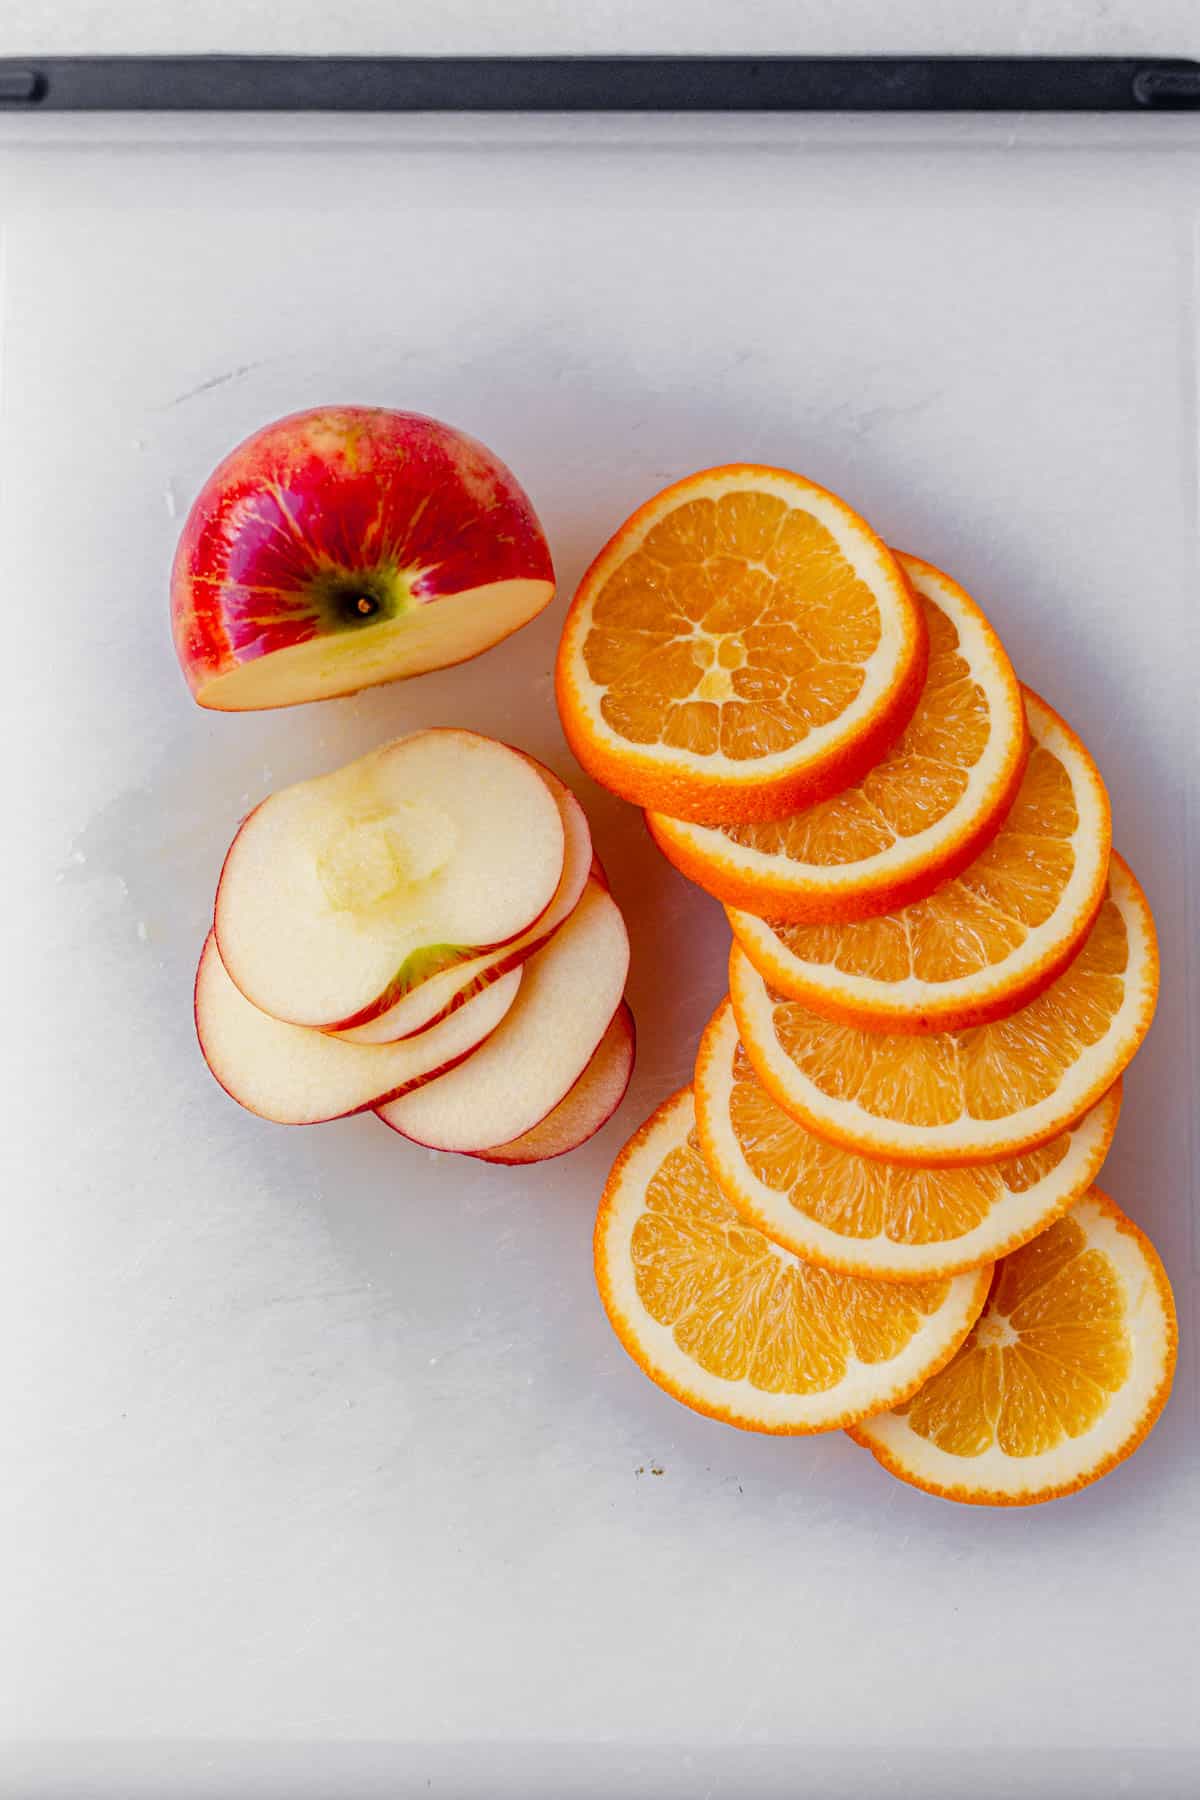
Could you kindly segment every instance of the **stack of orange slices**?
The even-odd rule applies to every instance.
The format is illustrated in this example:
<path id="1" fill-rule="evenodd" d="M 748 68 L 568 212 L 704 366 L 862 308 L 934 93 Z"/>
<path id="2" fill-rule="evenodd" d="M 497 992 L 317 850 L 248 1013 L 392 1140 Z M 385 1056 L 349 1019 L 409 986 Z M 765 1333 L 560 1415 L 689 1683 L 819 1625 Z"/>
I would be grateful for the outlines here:
<path id="1" fill-rule="evenodd" d="M 1112 850 L 1109 799 L 1093 758 L 1071 728 L 1017 678 L 993 626 L 959 584 L 924 561 L 892 551 L 844 501 L 790 471 L 736 464 L 691 476 L 650 500 L 610 540 L 585 575 L 565 622 L 556 670 L 560 717 L 578 761 L 617 794 L 643 807 L 654 839 L 676 866 L 725 905 L 733 932 L 728 995 L 701 1038 L 693 1085 L 668 1099 L 624 1147 L 605 1189 L 594 1234 L 598 1288 L 618 1337 L 652 1380 L 695 1409 L 747 1429 L 792 1434 L 844 1428 L 902 1481 L 960 1502 L 1028 1505 L 1088 1486 L 1136 1449 L 1167 1401 L 1178 1337 L 1170 1286 L 1153 1245 L 1094 1184 L 1118 1124 L 1122 1073 L 1143 1041 L 1157 1000 L 1158 958 L 1152 914 L 1132 871 Z"/>

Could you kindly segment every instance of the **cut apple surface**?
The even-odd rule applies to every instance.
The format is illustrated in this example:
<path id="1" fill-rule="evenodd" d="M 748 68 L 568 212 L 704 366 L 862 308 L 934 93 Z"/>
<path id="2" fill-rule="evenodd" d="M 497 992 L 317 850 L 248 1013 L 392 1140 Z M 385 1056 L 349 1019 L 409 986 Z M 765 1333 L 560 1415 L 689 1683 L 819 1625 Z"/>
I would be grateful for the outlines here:
<path id="1" fill-rule="evenodd" d="M 555 1158 L 577 1148 L 599 1131 L 621 1104 L 631 1077 L 635 1059 L 636 1033 L 632 1014 L 626 1002 L 622 1002 L 593 1056 L 577 1082 L 547 1117 L 522 1135 L 491 1150 L 474 1153 L 479 1160 L 506 1165 L 530 1164 Z"/>
<path id="2" fill-rule="evenodd" d="M 396 741 L 333 773 L 281 790 L 262 803 L 244 822 L 226 858 L 217 893 L 214 930 L 226 970 L 248 1000 L 282 1021 L 334 1031 L 366 1023 L 434 976 L 514 939 L 538 920 L 560 888 L 566 841 L 560 807 L 536 767 L 518 751 L 469 731 L 439 728 Z"/>
<path id="3" fill-rule="evenodd" d="M 545 947 L 524 963 L 521 995 L 502 1025 L 466 1065 L 377 1110 L 384 1122 L 404 1136 L 435 1149 L 476 1153 L 508 1144 L 545 1119 L 571 1089 L 588 1064 L 620 1005 L 629 962 L 629 942 L 620 910 L 601 884 L 591 879 L 578 906 Z"/>
<path id="4" fill-rule="evenodd" d="M 394 1005 L 366 1023 L 338 1034 L 353 1042 L 375 1044 L 397 1040 L 426 1029 L 511 969 L 519 965 L 542 946 L 575 908 L 584 891 L 590 873 L 596 870 L 587 818 L 574 794 L 556 775 L 533 758 L 528 758 L 554 798 L 563 824 L 565 852 L 560 883 L 548 907 L 530 928 L 502 947 L 451 965 L 401 996 Z"/>
<path id="5" fill-rule="evenodd" d="M 283 1124 L 311 1124 L 353 1113 L 409 1091 L 451 1069 L 488 1038 L 512 1006 L 522 981 L 522 969 L 514 969 L 419 1038 L 379 1047 L 351 1045 L 317 1031 L 277 1020 L 248 1001 L 226 972 L 214 935 L 210 933 L 200 959 L 195 988 L 196 1029 L 204 1057 L 217 1082 L 242 1106 L 264 1118 Z"/>
<path id="6" fill-rule="evenodd" d="M 229 711 L 275 707 L 324 698 L 465 661 L 496 643 L 539 613 L 554 595 L 554 571 L 544 535 L 527 495 L 500 458 L 467 434 L 420 414 L 346 405 L 296 413 L 267 426 L 236 448 L 214 471 L 191 509 L 176 552 L 171 593 L 175 647 L 194 697 L 202 706 Z"/>

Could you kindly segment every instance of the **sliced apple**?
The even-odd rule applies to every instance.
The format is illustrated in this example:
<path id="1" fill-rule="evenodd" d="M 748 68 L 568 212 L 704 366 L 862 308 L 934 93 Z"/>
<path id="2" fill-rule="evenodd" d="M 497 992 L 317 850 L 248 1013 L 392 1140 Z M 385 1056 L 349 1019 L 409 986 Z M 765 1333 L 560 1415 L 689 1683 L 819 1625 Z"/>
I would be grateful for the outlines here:
<path id="1" fill-rule="evenodd" d="M 411 1091 L 457 1065 L 487 1039 L 512 1007 L 524 973 L 517 967 L 427 1032 L 398 1044 L 378 1046 L 350 1045 L 321 1032 L 277 1020 L 248 1001 L 226 972 L 214 935 L 210 933 L 200 959 L 195 988 L 196 1029 L 203 1055 L 216 1080 L 243 1108 L 280 1124 L 310 1124 L 350 1114 Z"/>
<path id="2" fill-rule="evenodd" d="M 458 963 L 425 980 L 368 1023 L 353 1027 L 339 1034 L 350 1042 L 373 1044 L 399 1040 L 426 1029 L 538 950 L 575 908 L 584 891 L 593 859 L 590 831 L 586 815 L 573 793 L 556 775 L 533 758 L 528 759 L 556 800 L 564 830 L 565 854 L 559 885 L 548 907 L 530 928 L 502 948 Z"/>
<path id="3" fill-rule="evenodd" d="M 437 973 L 511 941 L 540 918 L 560 885 L 566 843 L 559 805 L 534 766 L 519 751 L 469 731 L 439 728 L 398 740 L 333 773 L 281 790 L 262 803 L 243 823 L 226 858 L 217 893 L 214 928 L 224 966 L 244 995 L 261 1009 L 287 1022 L 333 1031 L 367 1023 Z"/>
<path id="4" fill-rule="evenodd" d="M 541 1162 L 566 1154 L 586 1142 L 609 1120 L 625 1095 L 634 1066 L 636 1038 L 633 1017 L 628 1005 L 623 1001 L 587 1066 L 570 1091 L 542 1121 L 518 1137 L 493 1149 L 474 1153 L 478 1160 L 511 1166 Z"/>
<path id="5" fill-rule="evenodd" d="M 629 961 L 628 939 L 621 913 L 604 887 L 591 879 L 578 906 L 546 946 L 524 963 L 522 991 L 506 1019 L 468 1064 L 377 1110 L 385 1123 L 412 1140 L 437 1149 L 473 1153 L 496 1148 L 529 1131 L 558 1105 L 586 1068 L 621 1002 Z"/>
<path id="6" fill-rule="evenodd" d="M 266 426 L 232 451 L 211 475 L 189 513 L 176 554 L 170 595 L 177 653 L 194 697 L 202 706 L 230 712 L 317 700 L 458 663 L 483 651 L 534 617 L 554 596 L 554 574 L 546 540 L 527 495 L 502 461 L 468 434 L 426 416 L 377 408 L 335 406 L 294 414 Z"/>

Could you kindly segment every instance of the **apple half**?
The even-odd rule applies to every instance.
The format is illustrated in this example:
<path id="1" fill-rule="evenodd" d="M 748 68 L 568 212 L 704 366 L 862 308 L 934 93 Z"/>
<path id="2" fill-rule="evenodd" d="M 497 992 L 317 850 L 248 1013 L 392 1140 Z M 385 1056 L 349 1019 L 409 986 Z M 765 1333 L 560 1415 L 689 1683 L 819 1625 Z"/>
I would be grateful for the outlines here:
<path id="1" fill-rule="evenodd" d="M 376 1108 L 381 1119 L 401 1135 L 432 1148 L 473 1154 L 501 1146 L 531 1130 L 559 1104 L 585 1070 L 621 1003 L 629 962 L 629 941 L 620 911 L 604 886 L 591 878 L 578 906 L 547 944 L 523 965 L 522 991 L 500 1026 L 468 1062 L 417 1091 Z"/>
<path id="2" fill-rule="evenodd" d="M 369 1023 L 436 974 L 510 942 L 542 917 L 559 887 L 566 853 L 562 811 L 536 766 L 512 748 L 467 730 L 435 729 L 397 740 L 333 773 L 280 790 L 259 805 L 243 823 L 226 857 L 216 896 L 214 929 L 223 964 L 248 1001 L 282 1021 L 332 1031 Z"/>
<path id="3" fill-rule="evenodd" d="M 615 1112 L 627 1091 L 635 1060 L 636 1036 L 633 1016 L 626 1002 L 622 1002 L 588 1065 L 568 1093 L 544 1119 L 522 1135 L 492 1149 L 473 1153 L 478 1160 L 509 1166 L 524 1165 L 553 1159 L 576 1149 L 598 1132 Z"/>
<path id="4" fill-rule="evenodd" d="M 559 885 L 548 907 L 532 926 L 505 946 L 444 969 L 402 995 L 392 1007 L 366 1023 L 338 1034 L 351 1042 L 376 1044 L 401 1039 L 426 1029 L 510 969 L 519 965 L 546 943 L 579 902 L 595 864 L 587 816 L 573 793 L 555 774 L 531 756 L 527 757 L 557 802 L 564 832 L 565 855 Z"/>
<path id="5" fill-rule="evenodd" d="M 401 1043 L 378 1046 L 353 1046 L 321 1032 L 277 1020 L 248 1001 L 226 972 L 214 935 L 209 933 L 199 962 L 194 999 L 197 1035 L 206 1063 L 220 1086 L 247 1110 L 280 1124 L 313 1124 L 354 1113 L 411 1091 L 422 1083 L 441 1076 L 477 1049 L 499 1025 L 514 1002 L 524 974 L 519 967 L 491 985 L 426 1033 Z"/>
<path id="6" fill-rule="evenodd" d="M 532 619 L 554 597 L 554 572 L 545 537 L 528 497 L 505 464 L 475 438 L 420 414 L 357 406 L 331 406 L 294 414 L 264 427 L 232 451 L 210 476 L 188 514 L 170 578 L 176 654 L 199 705 L 225 711 L 271 708 L 326 698 L 461 662 L 484 651 Z"/>

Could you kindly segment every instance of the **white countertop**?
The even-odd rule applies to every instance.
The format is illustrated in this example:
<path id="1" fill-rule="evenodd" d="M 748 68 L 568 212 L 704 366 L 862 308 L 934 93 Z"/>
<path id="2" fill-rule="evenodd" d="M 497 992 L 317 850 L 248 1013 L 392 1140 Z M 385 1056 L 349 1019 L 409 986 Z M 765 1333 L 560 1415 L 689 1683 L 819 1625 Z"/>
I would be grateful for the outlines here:
<path id="1" fill-rule="evenodd" d="M 1200 54 L 1200 8 L 1191 0 L 957 0 L 743 0 L 566 0 L 286 0 L 58 0 L 7 0 L 0 12 L 0 54 L 256 52 L 400 54 L 685 52 L 689 53 L 928 54 Z"/>

